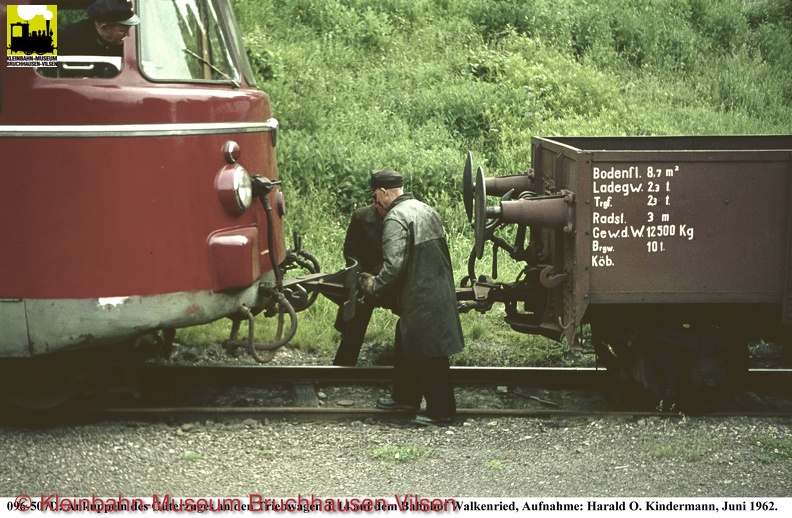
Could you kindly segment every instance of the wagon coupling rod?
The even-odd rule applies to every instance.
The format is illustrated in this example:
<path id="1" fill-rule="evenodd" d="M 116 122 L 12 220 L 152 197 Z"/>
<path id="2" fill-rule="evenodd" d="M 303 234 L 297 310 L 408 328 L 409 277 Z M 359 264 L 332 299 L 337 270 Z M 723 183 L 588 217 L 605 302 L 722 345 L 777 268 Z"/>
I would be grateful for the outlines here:
<path id="1" fill-rule="evenodd" d="M 267 363 L 273 359 L 277 349 L 287 344 L 295 335 L 297 328 L 297 317 L 294 309 L 281 291 L 272 290 L 276 299 L 275 303 L 278 307 L 278 321 L 275 339 L 272 343 L 262 342 L 255 342 L 254 336 L 255 328 L 255 318 L 250 309 L 243 305 L 238 309 L 248 321 L 248 337 L 246 341 L 237 339 L 241 320 L 234 320 L 230 338 L 224 345 L 228 347 L 238 347 L 246 344 L 252 357 L 260 363 Z M 291 324 L 288 333 L 283 337 L 284 317 L 286 311 L 289 315 Z M 258 351 L 266 351 L 263 355 Z"/>

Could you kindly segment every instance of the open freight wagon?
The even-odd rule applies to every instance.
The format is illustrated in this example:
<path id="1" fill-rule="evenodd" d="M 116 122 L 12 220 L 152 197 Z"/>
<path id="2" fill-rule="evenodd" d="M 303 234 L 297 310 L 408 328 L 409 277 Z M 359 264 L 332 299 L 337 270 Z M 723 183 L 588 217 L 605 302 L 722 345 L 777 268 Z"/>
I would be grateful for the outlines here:
<path id="1" fill-rule="evenodd" d="M 506 321 L 517 331 L 563 339 L 575 348 L 580 325 L 590 324 L 592 342 L 600 362 L 621 375 L 641 383 L 661 399 L 683 402 L 721 398 L 739 385 L 746 372 L 748 344 L 770 339 L 787 348 L 792 313 L 791 242 L 792 136 L 711 136 L 703 137 L 536 137 L 532 138 L 532 169 L 523 174 L 486 179 L 480 166 L 474 175 L 470 155 L 463 178 L 465 204 L 477 235 L 470 268 L 471 287 L 460 290 L 468 309 L 487 310 L 495 300 L 506 303 Z M 475 277 L 473 257 L 482 259 L 486 241 L 527 266 L 513 283 L 495 283 L 492 278 Z M 500 237 L 498 231 L 511 223 L 518 225 L 513 245 Z"/>

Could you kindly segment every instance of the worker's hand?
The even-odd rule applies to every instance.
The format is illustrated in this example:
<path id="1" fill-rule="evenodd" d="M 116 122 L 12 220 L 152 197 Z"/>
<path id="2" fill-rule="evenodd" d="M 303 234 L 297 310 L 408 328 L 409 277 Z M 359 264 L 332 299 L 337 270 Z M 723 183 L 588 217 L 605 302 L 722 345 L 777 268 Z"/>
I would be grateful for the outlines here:
<path id="1" fill-rule="evenodd" d="M 373 297 L 374 293 L 373 289 L 375 277 L 371 274 L 364 272 L 358 274 L 358 287 L 361 292 L 366 296 Z"/>

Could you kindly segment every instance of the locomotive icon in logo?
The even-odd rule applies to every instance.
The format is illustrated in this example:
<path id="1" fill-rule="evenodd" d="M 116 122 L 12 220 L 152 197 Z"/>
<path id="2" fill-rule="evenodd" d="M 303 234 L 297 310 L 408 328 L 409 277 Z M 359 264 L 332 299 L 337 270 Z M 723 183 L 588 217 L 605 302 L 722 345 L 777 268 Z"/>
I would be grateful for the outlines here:
<path id="1" fill-rule="evenodd" d="M 23 21 L 8 24 L 10 42 L 8 46 L 9 56 L 15 53 L 23 53 L 28 56 L 33 54 L 42 55 L 56 53 L 55 32 L 52 24 L 55 15 L 54 6 L 50 7 L 45 5 L 17 6 L 9 6 L 9 10 L 16 7 L 18 18 Z"/>

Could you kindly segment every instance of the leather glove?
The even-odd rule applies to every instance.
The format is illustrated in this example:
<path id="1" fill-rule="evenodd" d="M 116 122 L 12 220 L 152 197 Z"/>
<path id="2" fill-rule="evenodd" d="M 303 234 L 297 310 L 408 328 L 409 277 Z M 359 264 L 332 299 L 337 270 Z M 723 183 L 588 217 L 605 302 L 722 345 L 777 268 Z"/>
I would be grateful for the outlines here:
<path id="1" fill-rule="evenodd" d="M 375 276 L 365 272 L 361 272 L 363 273 L 358 274 L 358 287 L 361 292 L 366 296 L 373 297 L 374 295 L 373 287 L 374 287 Z"/>

